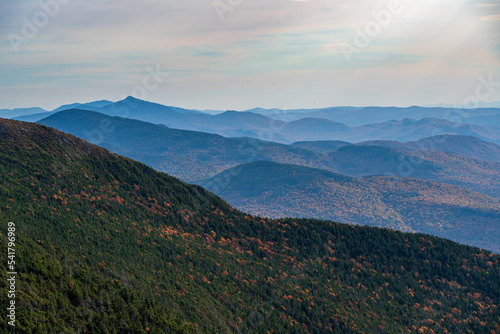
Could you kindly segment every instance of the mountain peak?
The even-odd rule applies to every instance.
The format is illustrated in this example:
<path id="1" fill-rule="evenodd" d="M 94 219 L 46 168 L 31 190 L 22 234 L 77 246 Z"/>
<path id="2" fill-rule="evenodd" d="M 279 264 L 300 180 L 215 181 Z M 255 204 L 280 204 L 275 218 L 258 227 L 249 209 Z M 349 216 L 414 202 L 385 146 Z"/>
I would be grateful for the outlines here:
<path id="1" fill-rule="evenodd" d="M 142 102 L 147 102 L 147 101 L 136 98 L 132 96 L 127 96 L 126 98 L 121 101 L 127 101 Z"/>

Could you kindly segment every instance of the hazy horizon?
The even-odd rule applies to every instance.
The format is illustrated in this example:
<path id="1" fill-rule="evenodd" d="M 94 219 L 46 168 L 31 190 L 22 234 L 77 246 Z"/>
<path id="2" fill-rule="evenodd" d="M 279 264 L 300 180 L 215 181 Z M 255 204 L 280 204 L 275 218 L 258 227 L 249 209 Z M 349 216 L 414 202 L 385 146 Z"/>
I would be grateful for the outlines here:
<path id="1" fill-rule="evenodd" d="M 259 106 L 255 106 L 250 108 L 240 109 L 220 108 L 222 109 L 204 109 L 190 108 L 182 106 L 166 104 L 151 100 L 143 100 L 143 101 L 155 104 L 160 104 L 166 106 L 174 107 L 197 111 L 204 112 L 215 112 L 236 111 L 240 112 L 251 111 L 255 109 L 273 110 L 273 109 L 286 111 L 287 110 L 311 110 L 333 108 L 358 108 L 360 109 L 373 107 L 378 108 L 409 108 L 413 107 L 434 108 L 450 108 L 461 107 L 461 105 L 441 104 L 441 103 L 426 105 L 413 105 L 401 106 L 387 105 L 383 106 L 377 105 L 344 105 L 326 106 L 310 108 L 294 108 L 284 109 L 277 107 L 264 108 Z M 11 108 L 5 108 L 0 104 L 0 110 L 11 110 L 20 109 L 41 108 L 48 112 L 55 110 L 68 105 L 77 104 L 86 104 L 104 101 L 109 101 L 110 103 L 114 103 L 122 101 L 129 97 L 125 97 L 121 99 L 112 101 L 113 100 L 106 99 L 87 101 L 75 101 L 65 104 L 60 104 L 50 108 L 44 108 L 40 106 L 18 106 Z M 491 103 L 496 106 L 481 106 L 478 108 L 500 108 L 500 101 L 492 101 Z"/>

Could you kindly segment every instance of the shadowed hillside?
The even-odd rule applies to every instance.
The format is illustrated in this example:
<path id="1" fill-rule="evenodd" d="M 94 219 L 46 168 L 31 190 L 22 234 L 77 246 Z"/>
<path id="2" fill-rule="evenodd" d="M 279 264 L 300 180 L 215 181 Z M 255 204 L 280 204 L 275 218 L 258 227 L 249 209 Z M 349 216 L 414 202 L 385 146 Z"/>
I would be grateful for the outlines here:
<path id="1" fill-rule="evenodd" d="M 284 165 L 271 162 L 256 162 L 236 167 L 214 177 L 201 185 L 219 195 L 236 207 L 252 214 L 275 218 L 288 217 L 302 217 L 333 220 L 341 222 L 385 227 L 405 231 L 422 232 L 447 238 L 460 242 L 500 252 L 500 203 L 498 199 L 479 194 L 459 187 L 441 183 L 401 177 L 377 176 L 360 178 L 350 177 L 322 170 L 292 165 Z"/>
<path id="2" fill-rule="evenodd" d="M 291 146 L 257 140 L 249 138 L 226 138 L 218 135 L 192 131 L 173 129 L 167 127 L 125 118 L 111 117 L 101 114 L 88 111 L 74 109 L 61 112 L 43 120 L 39 123 L 53 127 L 99 145 L 119 154 L 138 160 L 151 166 L 158 170 L 163 171 L 187 181 L 194 181 L 210 177 L 237 164 L 266 159 L 280 162 L 313 165 L 322 159 L 322 154 Z"/>
<path id="3" fill-rule="evenodd" d="M 317 147 L 323 143 L 298 144 L 304 146 L 286 145 L 246 138 L 227 138 L 212 134 L 175 129 L 134 120 L 108 116 L 90 111 L 76 110 L 66 110 L 41 121 L 41 123 L 72 134 L 106 148 L 114 152 L 142 162 L 160 171 L 164 171 L 185 181 L 194 182 L 209 178 L 224 170 L 243 163 L 264 160 L 319 168 L 353 176 L 378 175 L 399 175 L 454 184 L 495 197 L 500 196 L 500 163 L 482 161 L 442 152 L 409 152 L 382 147 L 349 145 L 327 142 L 321 150 L 328 150 L 328 146 L 335 145 L 337 150 L 328 154 L 317 152 Z"/>
<path id="4" fill-rule="evenodd" d="M 375 146 L 380 146 L 409 151 L 439 151 L 458 154 L 467 157 L 488 161 L 493 161 L 500 162 L 500 146 L 493 143 L 483 141 L 475 137 L 454 135 L 441 135 L 425 138 L 417 141 L 405 143 L 390 141 L 370 141 L 359 143 L 356 145 Z"/>

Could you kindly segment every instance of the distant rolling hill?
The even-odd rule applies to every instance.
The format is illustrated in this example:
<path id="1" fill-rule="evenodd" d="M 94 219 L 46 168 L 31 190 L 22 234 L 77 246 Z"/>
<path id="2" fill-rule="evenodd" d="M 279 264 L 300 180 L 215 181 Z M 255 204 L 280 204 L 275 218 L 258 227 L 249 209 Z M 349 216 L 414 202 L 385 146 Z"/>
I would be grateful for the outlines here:
<path id="1" fill-rule="evenodd" d="M 492 196 L 500 196 L 500 163 L 483 161 L 464 157 L 452 153 L 403 151 L 384 147 L 347 145 L 327 154 L 292 145 L 286 145 L 247 138 L 227 138 L 212 134 L 175 129 L 135 120 L 109 116 L 93 112 L 75 109 L 62 111 L 39 122 L 74 135 L 106 148 L 116 153 L 141 161 L 158 170 L 167 172 L 186 181 L 193 182 L 209 178 L 226 169 L 241 164 L 259 160 L 266 160 L 319 168 L 353 176 L 378 175 L 399 175 L 459 185 Z"/>
<path id="2" fill-rule="evenodd" d="M 48 111 L 38 107 L 34 107 L 32 108 L 26 108 L 4 109 L 0 109 L 0 117 L 5 118 L 12 118 L 21 117 L 26 115 L 39 114 L 45 113 Z"/>
<path id="3" fill-rule="evenodd" d="M 227 111 L 214 114 L 153 103 L 130 97 L 113 103 L 102 103 L 78 104 L 62 106 L 55 111 L 74 108 L 91 110 L 108 115 L 134 119 L 156 124 L 163 124 L 171 128 L 205 132 L 230 137 L 248 137 L 288 144 L 300 141 L 321 141 L 328 140 L 354 142 L 377 140 L 413 141 L 436 135 L 451 134 L 473 136 L 483 140 L 500 144 L 500 128 L 491 125 L 498 124 L 492 118 L 480 125 L 473 125 L 466 123 L 471 118 L 446 116 L 445 111 L 418 107 L 406 108 L 384 108 L 380 107 L 360 108 L 339 107 L 322 110 L 305 110 L 302 117 L 295 117 L 301 110 L 281 111 L 277 110 L 253 109 L 245 112 Z M 467 110 L 478 117 L 499 117 L 499 111 L 495 109 Z M 53 114 L 53 112 L 39 113 L 20 116 L 18 120 L 31 121 L 38 121 Z M 351 122 L 347 125 L 342 122 L 345 116 L 363 121 L 361 123 Z"/>
<path id="4" fill-rule="evenodd" d="M 105 107 L 109 105 L 113 104 L 113 102 L 108 100 L 98 100 L 100 101 L 95 101 L 87 103 L 75 103 L 61 106 L 51 111 L 53 112 L 57 112 L 65 110 L 78 108 L 88 110 L 94 110 Z"/>
<path id="5" fill-rule="evenodd" d="M 384 227 L 406 231 L 421 232 L 451 239 L 460 242 L 500 252 L 500 203 L 498 199 L 479 194 L 456 186 L 440 183 L 400 177 L 385 177 L 379 176 L 355 178 L 318 169 L 267 162 L 253 162 L 226 171 L 201 184 L 208 189 L 213 191 L 234 206 L 251 214 L 274 218 L 289 217 L 305 217 Z"/>
<path id="6" fill-rule="evenodd" d="M 439 151 L 458 154 L 468 157 L 488 161 L 493 161 L 500 162 L 500 146 L 493 143 L 483 141 L 475 137 L 470 136 L 450 135 L 442 135 L 425 138 L 417 141 L 404 143 L 392 141 L 370 141 L 358 143 L 356 145 L 375 146 L 380 146 L 392 148 L 400 150 L 411 151 Z"/>
<path id="7" fill-rule="evenodd" d="M 430 118 L 416 119 L 407 118 L 402 120 L 377 123 L 356 127 L 356 131 L 346 137 L 345 141 L 357 142 L 369 140 L 394 140 L 403 142 L 419 140 L 431 136 L 447 134 L 473 136 L 485 141 L 500 143 L 500 128 L 493 126 L 488 127 L 484 126 L 461 123 L 455 123 L 445 119 Z"/>
<path id="8" fill-rule="evenodd" d="M 49 112 L 33 113 L 35 114 L 24 115 L 16 117 L 12 117 L 11 119 L 22 121 L 31 122 L 36 122 L 42 119 L 50 116 L 58 112 L 47 111 Z"/>
<path id="9" fill-rule="evenodd" d="M 349 126 L 332 120 L 308 117 L 286 122 L 274 121 L 281 125 L 277 129 L 275 137 L 280 138 L 283 142 L 290 143 L 300 141 L 336 141 L 359 142 L 373 140 L 389 140 L 405 142 L 418 140 L 437 135 L 455 135 L 472 136 L 488 142 L 494 142 L 500 145 L 500 128 L 492 125 L 497 123 L 489 123 L 488 126 L 484 125 L 475 125 L 459 123 L 455 123 L 446 119 L 430 118 L 417 119 L 407 118 L 400 120 L 393 120 L 356 126 Z"/>
<path id="10" fill-rule="evenodd" d="M 271 109 L 253 108 L 239 113 L 258 114 L 270 118 L 289 122 L 307 118 L 313 118 L 333 121 L 355 127 L 371 124 L 393 121 L 400 121 L 408 118 L 420 120 L 426 118 L 432 118 L 451 121 L 456 123 L 471 124 L 486 126 L 500 124 L 500 109 L 499 102 L 494 103 L 481 103 L 480 108 L 463 108 L 459 106 L 440 104 L 428 106 L 394 107 L 372 106 L 362 107 L 342 106 L 308 109 L 281 109 L 275 108 Z M 86 103 L 76 103 L 64 105 L 53 110 L 54 112 L 76 108 L 94 110 L 114 116 L 123 116 L 124 105 L 128 110 L 132 118 L 155 123 L 160 123 L 175 127 L 173 124 L 168 123 L 174 119 L 165 118 L 164 110 L 168 109 L 175 112 L 186 114 L 202 114 L 215 115 L 225 113 L 221 110 L 210 110 L 200 111 L 168 106 L 141 100 L 132 97 L 128 97 L 121 101 L 113 102 L 105 100 Z M 12 110 L 0 110 L 0 116 L 8 118 L 31 115 L 30 121 L 37 121 L 43 118 L 41 113 L 46 111 L 39 108 L 20 108 Z M 101 108 L 101 110 L 91 109 L 92 107 Z M 156 114 L 150 112 L 156 110 Z M 203 130 L 188 128 L 194 130 Z M 32 115 L 36 113 L 40 115 Z"/>
<path id="11" fill-rule="evenodd" d="M 267 133 L 272 133 L 271 140 L 288 144 L 300 141 L 336 141 L 359 142 L 373 140 L 391 140 L 405 142 L 419 140 L 430 136 L 447 134 L 456 135 L 473 136 L 482 140 L 500 144 L 500 128 L 493 126 L 485 126 L 455 123 L 448 120 L 434 118 L 414 119 L 407 118 L 402 120 L 381 122 L 358 126 L 350 126 L 331 120 L 316 118 L 304 118 L 287 122 L 269 119 L 264 116 L 247 113 L 233 113 L 232 115 L 222 114 L 228 116 L 225 120 L 219 119 L 215 126 L 205 122 L 198 124 L 195 119 L 189 129 L 200 129 L 207 132 L 217 133 L 228 136 L 236 136 L 240 134 L 251 137 L 258 138 Z M 238 124 L 229 119 L 238 117 Z M 212 116 L 217 117 L 222 115 Z"/>
<path id="12" fill-rule="evenodd" d="M 449 120 L 429 117 L 421 119 L 411 119 L 412 115 L 411 111 L 405 110 L 406 119 L 382 121 L 356 126 L 349 126 L 333 120 L 310 116 L 295 120 L 289 120 L 286 116 L 282 117 L 283 121 L 278 120 L 253 112 L 243 112 L 229 111 L 215 115 L 210 115 L 195 111 L 165 106 L 129 97 L 124 100 L 107 105 L 97 111 L 112 116 L 117 116 L 136 119 L 157 124 L 164 124 L 170 127 L 218 134 L 230 137 L 239 137 L 243 136 L 274 141 L 284 143 L 292 143 L 298 141 L 325 140 L 340 140 L 352 142 L 356 142 L 376 139 L 406 141 L 417 140 L 437 134 L 454 134 L 475 136 L 480 139 L 500 143 L 500 128 L 466 124 L 455 123 Z M 374 108 L 368 113 L 377 119 L 377 112 L 382 113 L 384 108 Z M 357 109 L 345 109 L 351 111 Z"/>
<path id="13" fill-rule="evenodd" d="M 228 111 L 212 115 L 197 111 L 167 106 L 138 99 L 131 97 L 125 99 L 106 106 L 95 111 L 111 116 L 115 116 L 139 120 L 156 124 L 162 124 L 172 128 L 187 130 L 198 131 L 232 137 L 246 137 L 259 138 L 262 131 L 269 128 L 269 124 L 274 121 L 264 116 L 249 112 L 244 112 Z M 277 141 L 286 142 L 287 139 L 277 136 Z"/>
<path id="14" fill-rule="evenodd" d="M 294 146 L 295 146 L 315 151 L 322 153 L 327 153 L 332 152 L 337 150 L 341 147 L 351 145 L 353 144 L 348 142 L 342 141 L 300 141 L 292 144 Z"/>
<path id="15" fill-rule="evenodd" d="M 428 118 L 447 119 L 455 122 L 487 126 L 495 124 L 500 124 L 500 108 L 497 101 L 497 105 L 492 104 L 486 108 L 466 109 L 450 106 L 438 107 L 425 107 L 413 106 L 405 108 L 403 107 L 382 107 L 378 106 L 364 107 L 335 107 L 316 109 L 290 110 L 265 110 L 253 109 L 254 112 L 261 113 L 273 118 L 295 120 L 306 118 L 319 118 L 331 120 L 353 126 L 360 126 L 372 123 L 381 123 L 396 120 L 400 121 L 406 118 L 419 119 Z"/>
<path id="16" fill-rule="evenodd" d="M 352 176 L 385 175 L 395 175 L 448 183 L 460 186 L 491 196 L 500 198 L 500 163 L 480 160 L 466 157 L 457 154 L 438 151 L 405 151 L 379 146 L 350 145 L 341 147 L 336 151 L 328 153 L 326 160 L 329 164 L 329 170 Z"/>
<path id="17" fill-rule="evenodd" d="M 318 109 L 289 111 L 284 110 L 276 113 L 270 117 L 276 117 L 279 115 L 282 117 L 287 117 L 292 120 L 296 120 L 306 118 L 321 118 L 343 123 L 352 126 L 360 126 L 373 123 L 379 123 L 394 120 L 401 120 L 407 118 L 416 118 L 418 119 L 432 117 L 441 118 L 444 114 L 440 108 L 431 108 L 411 107 L 407 108 L 391 107 L 331 107 Z"/>
<path id="18" fill-rule="evenodd" d="M 74 103 L 61 106 L 51 111 L 32 112 L 24 114 L 19 116 L 13 117 L 8 117 L 17 120 L 31 122 L 35 122 L 42 119 L 50 116 L 60 111 L 71 109 L 77 109 L 95 111 L 99 110 L 101 108 L 113 103 L 112 101 L 104 100 L 97 101 L 86 103 Z"/>
<path id="19" fill-rule="evenodd" d="M 390 148 L 405 151 L 422 151 L 426 152 L 431 151 L 439 151 L 458 154 L 467 157 L 488 161 L 500 162 L 500 146 L 494 143 L 484 141 L 472 136 L 452 135 L 439 135 L 421 139 L 417 141 L 403 142 L 384 140 L 374 140 L 355 143 L 358 146 L 377 146 Z M 303 148 L 323 153 L 327 153 L 335 151 L 342 147 L 350 145 L 353 143 L 341 141 L 306 141 L 293 143 L 292 145 Z"/>
<path id="20" fill-rule="evenodd" d="M 322 154 L 296 147 L 269 142 L 264 142 L 249 138 L 226 138 L 219 135 L 185 130 L 172 129 L 162 125 L 156 125 L 136 120 L 109 116 L 89 111 L 74 109 L 60 112 L 40 121 L 41 124 L 53 127 L 99 145 L 119 154 L 138 160 L 151 166 L 158 170 L 163 171 L 187 181 L 193 181 L 208 178 L 226 169 L 242 163 L 258 160 L 273 160 L 281 162 L 308 165 L 314 164 L 322 159 Z"/>
<path id="21" fill-rule="evenodd" d="M 99 109 L 99 112 L 109 115 L 141 120 L 149 122 L 166 124 L 166 122 L 182 120 L 181 114 L 190 115 L 195 115 L 208 116 L 201 112 L 179 108 L 159 104 L 142 100 L 129 96 L 123 100 L 112 103 L 104 106 Z"/>

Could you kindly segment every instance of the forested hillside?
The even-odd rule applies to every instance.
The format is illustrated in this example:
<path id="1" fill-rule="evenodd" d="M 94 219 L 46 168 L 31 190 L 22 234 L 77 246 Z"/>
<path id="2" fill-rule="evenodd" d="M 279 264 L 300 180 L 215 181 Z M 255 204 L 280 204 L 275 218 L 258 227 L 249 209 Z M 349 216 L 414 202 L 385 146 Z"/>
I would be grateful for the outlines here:
<path id="1" fill-rule="evenodd" d="M 500 198 L 500 163 L 469 158 L 457 154 L 434 151 L 425 152 L 415 151 L 408 152 L 385 147 L 349 145 L 340 148 L 336 151 L 328 153 L 327 161 L 332 166 L 331 170 L 344 174 L 354 176 L 385 175 L 395 175 L 453 184 L 494 197 Z"/>
<path id="2" fill-rule="evenodd" d="M 19 266 L 18 316 L 18 328 L 41 332 L 86 329 L 90 332 L 105 332 L 99 326 L 105 326 L 112 332 L 126 331 L 164 333 L 168 331 L 214 333 L 395 333 L 408 332 L 439 333 L 490 333 L 499 331 L 500 267 L 499 256 L 489 252 L 421 234 L 406 234 L 384 229 L 346 225 L 323 221 L 296 219 L 272 220 L 255 217 L 237 211 L 214 195 L 197 186 L 188 185 L 148 167 L 44 126 L 0 119 L 0 198 L 2 227 L 10 220 L 17 225 Z M 2 306 L 6 301 L 6 281 L 2 278 Z M 4 228 L 1 232 L 4 245 L 6 241 Z M 3 321 L 0 330 L 6 332 L 6 325 Z"/>
<path id="3" fill-rule="evenodd" d="M 403 143 L 392 141 L 370 141 L 358 143 L 356 145 L 373 146 L 380 146 L 409 151 L 439 151 L 458 154 L 467 157 L 488 161 L 493 161 L 500 162 L 500 146 L 494 143 L 483 141 L 475 137 L 470 136 L 450 135 L 438 135 L 411 142 Z"/>
<path id="4" fill-rule="evenodd" d="M 202 184 L 206 188 L 222 197 L 235 207 L 255 215 L 273 218 L 292 217 L 301 217 L 332 220 L 347 223 L 384 227 L 411 232 L 421 232 L 500 252 L 500 200 L 448 184 L 393 176 L 376 176 L 357 178 L 334 173 L 319 169 L 261 161 L 242 165 L 221 173 Z"/>

